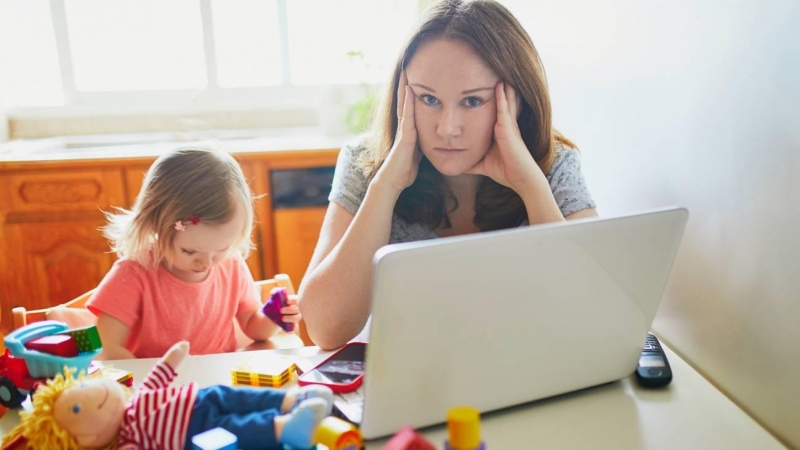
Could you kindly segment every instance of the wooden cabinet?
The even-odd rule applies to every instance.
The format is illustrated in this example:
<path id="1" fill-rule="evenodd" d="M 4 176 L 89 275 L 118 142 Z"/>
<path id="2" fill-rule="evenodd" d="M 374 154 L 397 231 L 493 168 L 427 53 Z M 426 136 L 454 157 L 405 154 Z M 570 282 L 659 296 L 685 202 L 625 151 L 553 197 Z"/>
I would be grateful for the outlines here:
<path id="1" fill-rule="evenodd" d="M 106 223 L 103 211 L 110 211 L 116 206 L 130 208 L 139 192 L 145 173 L 156 157 L 126 158 L 122 154 L 106 158 L 34 161 L 0 162 L 0 315 L 0 332 L 7 332 L 11 328 L 10 311 L 15 306 L 37 309 L 62 303 L 95 287 L 117 259 L 99 229 Z M 273 209 L 271 173 L 276 170 L 334 167 L 339 145 L 309 149 L 270 149 L 262 152 L 254 151 L 236 155 L 253 191 L 258 197 L 255 204 L 256 218 L 253 240 L 257 247 L 247 261 L 255 279 L 269 278 L 278 273 L 289 273 L 294 283 L 298 287 L 315 246 L 326 208 L 322 205 L 310 208 Z"/>
<path id="2" fill-rule="evenodd" d="M 314 251 L 319 233 L 327 208 L 323 207 L 308 207 L 304 208 L 284 209 L 275 210 L 273 215 L 276 238 L 275 243 L 276 264 L 278 272 L 288 274 L 298 287 Z"/>

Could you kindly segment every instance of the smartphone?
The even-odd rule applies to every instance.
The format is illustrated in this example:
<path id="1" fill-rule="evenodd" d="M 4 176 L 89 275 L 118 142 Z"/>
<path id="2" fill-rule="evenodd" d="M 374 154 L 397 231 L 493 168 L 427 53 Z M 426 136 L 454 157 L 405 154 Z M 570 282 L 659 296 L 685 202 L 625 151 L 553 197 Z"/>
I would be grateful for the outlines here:
<path id="1" fill-rule="evenodd" d="M 363 381 L 365 366 L 365 360 L 367 344 L 362 342 L 350 342 L 337 351 L 313 369 L 304 373 L 298 378 L 298 382 L 301 386 L 317 384 L 327 386 L 336 393 L 345 393 L 354 391 L 359 388 Z"/>

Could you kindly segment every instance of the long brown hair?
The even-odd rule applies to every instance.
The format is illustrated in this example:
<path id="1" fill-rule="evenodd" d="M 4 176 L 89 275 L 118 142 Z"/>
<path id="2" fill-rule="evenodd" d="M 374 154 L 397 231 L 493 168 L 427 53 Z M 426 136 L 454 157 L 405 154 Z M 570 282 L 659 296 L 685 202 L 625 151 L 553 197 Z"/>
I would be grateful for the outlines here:
<path id="1" fill-rule="evenodd" d="M 552 128 L 551 107 L 544 70 L 538 54 L 530 37 L 513 15 L 502 4 L 489 0 L 443 0 L 427 9 L 397 60 L 391 79 L 385 87 L 377 107 L 372 132 L 356 161 L 356 165 L 370 182 L 386 158 L 394 142 L 398 127 L 397 110 L 397 89 L 400 76 L 422 43 L 437 38 L 460 40 L 472 46 L 502 80 L 514 87 L 522 101 L 518 121 L 523 140 L 532 156 L 544 173 L 548 173 L 555 157 L 555 148 L 558 143 L 574 147 L 572 143 Z M 447 207 L 448 199 L 457 207 L 456 200 L 439 173 L 424 156 L 415 182 L 401 193 L 394 212 L 405 221 L 423 223 L 435 229 L 450 226 Z M 480 230 L 493 230 L 519 226 L 528 216 L 521 198 L 516 192 L 485 177 L 479 186 L 476 194 L 474 223 Z"/>

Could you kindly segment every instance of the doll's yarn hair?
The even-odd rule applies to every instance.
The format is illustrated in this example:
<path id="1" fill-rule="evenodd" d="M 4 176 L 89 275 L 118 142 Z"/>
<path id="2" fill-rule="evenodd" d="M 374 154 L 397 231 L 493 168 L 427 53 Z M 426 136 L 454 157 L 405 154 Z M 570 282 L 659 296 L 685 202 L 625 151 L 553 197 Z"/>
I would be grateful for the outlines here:
<path id="1" fill-rule="evenodd" d="M 75 378 L 75 368 L 65 368 L 64 374 L 59 374 L 37 389 L 33 397 L 33 411 L 20 411 L 20 424 L 7 435 L 3 437 L 2 445 L 5 446 L 20 435 L 24 436 L 27 441 L 26 448 L 31 450 L 38 449 L 53 449 L 78 450 L 82 449 L 71 435 L 56 423 L 53 412 L 55 402 L 65 390 L 82 382 L 85 377 L 83 371 Z M 116 439 L 103 450 L 114 450 L 118 447 Z"/>

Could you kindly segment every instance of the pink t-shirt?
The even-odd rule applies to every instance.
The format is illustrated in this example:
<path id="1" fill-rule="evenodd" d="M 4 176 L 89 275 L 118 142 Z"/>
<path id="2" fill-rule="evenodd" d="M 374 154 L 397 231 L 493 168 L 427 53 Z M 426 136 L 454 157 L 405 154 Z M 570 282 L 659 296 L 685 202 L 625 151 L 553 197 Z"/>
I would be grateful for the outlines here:
<path id="1" fill-rule="evenodd" d="M 233 321 L 239 312 L 257 310 L 261 306 L 259 293 L 248 268 L 242 257 L 238 255 L 224 260 L 212 268 L 206 280 L 198 283 L 188 283 L 177 278 L 161 265 L 150 269 L 131 259 L 118 259 L 85 306 L 94 314 L 106 313 L 128 326 L 130 331 L 125 347 L 139 358 L 160 357 L 175 343 L 181 340 L 189 340 L 192 354 L 203 354 L 231 352 L 237 348 Z"/>

